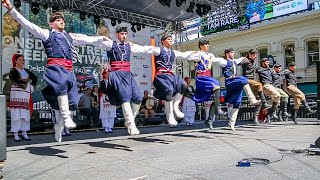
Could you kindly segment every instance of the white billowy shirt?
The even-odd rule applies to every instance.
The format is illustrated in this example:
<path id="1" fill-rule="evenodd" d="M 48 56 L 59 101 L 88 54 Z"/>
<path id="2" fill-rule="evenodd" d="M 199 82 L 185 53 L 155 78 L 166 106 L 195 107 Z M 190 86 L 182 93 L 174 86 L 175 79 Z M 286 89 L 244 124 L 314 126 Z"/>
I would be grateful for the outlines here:
<path id="1" fill-rule="evenodd" d="M 100 47 L 104 49 L 109 50 L 112 48 L 113 44 L 114 41 L 110 39 L 105 37 L 105 39 L 102 43 L 99 38 L 93 36 L 89 36 L 81 34 L 72 34 L 74 41 L 78 44 L 82 45 L 89 44 Z M 148 54 L 159 55 L 161 50 L 161 48 L 160 47 L 152 46 L 143 46 L 130 42 L 125 42 L 125 44 L 128 43 L 130 44 L 130 48 L 132 53 Z M 174 52 L 175 56 L 176 59 L 195 60 L 197 60 L 199 56 L 193 51 L 191 51 L 181 52 L 176 50 L 172 50 L 166 47 L 164 47 L 168 55 L 172 52 Z M 120 45 L 120 42 L 117 38 L 116 42 Z"/>
<path id="2" fill-rule="evenodd" d="M 227 68 L 230 73 L 233 73 L 230 75 L 234 76 L 237 76 L 238 75 L 237 72 L 237 65 L 241 63 L 244 59 L 247 59 L 244 57 L 240 57 L 242 58 L 234 59 L 229 59 L 227 60 L 223 58 L 216 58 L 216 61 L 214 63 L 218 64 L 219 66 L 224 68 L 225 67 Z M 232 62 L 230 63 L 227 62 Z"/>
<path id="3" fill-rule="evenodd" d="M 48 40 L 50 34 L 50 30 L 46 29 L 42 29 L 42 28 L 32 23 L 24 17 L 14 8 L 10 11 L 11 16 L 22 26 L 36 37 L 44 41 Z M 88 43 L 89 45 L 93 38 L 96 42 L 101 42 L 103 41 L 103 37 L 102 36 L 98 36 L 96 37 L 92 37 L 92 39 L 90 39 L 90 41 L 87 39 L 80 39 L 83 41 L 87 41 L 87 45 Z M 74 42 L 73 45 L 81 45 L 79 44 L 75 44 L 78 42 Z M 53 30 L 51 31 L 55 31 L 58 33 L 63 33 L 55 30 Z M 66 40 L 68 41 L 67 37 Z"/>

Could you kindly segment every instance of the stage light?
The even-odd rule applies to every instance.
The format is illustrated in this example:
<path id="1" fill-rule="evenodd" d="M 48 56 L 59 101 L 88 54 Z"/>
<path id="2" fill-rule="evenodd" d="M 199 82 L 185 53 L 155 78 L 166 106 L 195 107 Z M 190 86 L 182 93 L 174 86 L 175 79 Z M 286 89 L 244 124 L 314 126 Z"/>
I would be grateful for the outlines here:
<path id="1" fill-rule="evenodd" d="M 118 24 L 121 24 L 122 20 L 121 22 L 121 19 L 116 20 L 118 21 Z"/>
<path id="2" fill-rule="evenodd" d="M 14 5 L 16 8 L 20 8 L 21 6 L 21 1 L 19 0 L 14 0 Z"/>
<path id="3" fill-rule="evenodd" d="M 94 24 L 97 26 L 99 26 L 101 22 L 100 20 L 100 16 L 95 15 L 94 18 Z"/>
<path id="4" fill-rule="evenodd" d="M 196 12 L 199 16 L 202 16 L 202 5 L 198 3 L 197 2 L 196 7 L 197 7 Z"/>
<path id="5" fill-rule="evenodd" d="M 116 26 L 116 19 L 115 18 L 111 18 L 111 24 L 112 26 Z"/>
<path id="6" fill-rule="evenodd" d="M 133 33 L 136 33 L 137 31 L 134 26 L 135 26 L 135 23 L 131 23 L 131 29 Z"/>
<path id="7" fill-rule="evenodd" d="M 170 7 L 170 4 L 172 0 L 159 0 L 159 1 L 163 6 L 167 6 Z"/>
<path id="8" fill-rule="evenodd" d="M 144 30 L 145 27 L 145 24 L 141 24 L 141 26 Z"/>
<path id="9" fill-rule="evenodd" d="M 176 0 L 176 4 L 178 8 L 179 7 L 184 3 L 186 3 L 186 0 Z"/>
<path id="10" fill-rule="evenodd" d="M 138 23 L 136 26 L 137 27 L 136 30 L 139 31 L 141 30 L 141 24 Z"/>
<path id="11" fill-rule="evenodd" d="M 186 11 L 189 13 L 193 13 L 194 5 L 195 7 L 195 2 L 193 1 L 191 2 L 190 3 L 190 4 Z"/>
<path id="12" fill-rule="evenodd" d="M 37 15 L 38 14 L 40 10 L 39 3 L 37 2 L 33 2 L 31 5 L 31 12 L 35 15 Z"/>
<path id="13" fill-rule="evenodd" d="M 59 6 L 57 5 L 53 5 L 52 8 L 52 12 L 58 12 L 59 10 Z"/>
<path id="14" fill-rule="evenodd" d="M 86 18 L 86 13 L 84 11 L 80 11 L 79 16 L 81 21 L 84 21 Z"/>
<path id="15" fill-rule="evenodd" d="M 49 6 L 48 7 L 48 3 L 44 3 L 43 6 L 44 10 L 47 10 Z"/>
<path id="16" fill-rule="evenodd" d="M 211 6 L 207 4 L 204 4 L 203 7 L 203 15 L 207 15 L 209 12 L 210 10 L 211 12 Z"/>

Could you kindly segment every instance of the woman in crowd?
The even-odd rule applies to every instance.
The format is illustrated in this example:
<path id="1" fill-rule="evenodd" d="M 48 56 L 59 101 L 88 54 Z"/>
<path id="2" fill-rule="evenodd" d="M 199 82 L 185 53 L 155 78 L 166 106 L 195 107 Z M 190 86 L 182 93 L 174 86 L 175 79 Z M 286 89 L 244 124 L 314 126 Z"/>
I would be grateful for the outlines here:
<path id="1" fill-rule="evenodd" d="M 15 141 L 19 141 L 21 140 L 18 133 L 21 129 L 22 133 L 22 139 L 28 141 L 32 140 L 28 137 L 27 133 L 30 129 L 30 118 L 32 110 L 30 106 L 30 100 L 33 100 L 31 95 L 37 82 L 37 77 L 29 70 L 24 68 L 25 63 L 24 56 L 17 54 L 13 54 L 12 60 L 13 68 L 11 68 L 9 76 L 12 83 L 10 94 L 10 102 L 11 124 L 11 132 L 13 132 Z"/>
<path id="2" fill-rule="evenodd" d="M 116 106 L 110 104 L 109 98 L 107 94 L 107 88 L 109 73 L 106 69 L 102 73 L 102 77 L 103 79 L 100 84 L 101 97 L 100 98 L 100 117 L 99 115 L 102 125 L 102 129 L 103 127 L 106 133 L 111 133 L 114 126 L 114 120 L 116 117 Z"/>
<path id="3" fill-rule="evenodd" d="M 184 119 L 185 122 L 187 126 L 193 126 L 194 120 L 195 119 L 196 107 L 195 103 L 192 99 L 192 94 L 193 96 L 194 89 L 190 84 L 190 78 L 186 77 L 183 79 L 186 81 L 187 85 L 188 86 L 185 94 L 184 95 L 182 108 L 182 112 L 185 114 Z"/>

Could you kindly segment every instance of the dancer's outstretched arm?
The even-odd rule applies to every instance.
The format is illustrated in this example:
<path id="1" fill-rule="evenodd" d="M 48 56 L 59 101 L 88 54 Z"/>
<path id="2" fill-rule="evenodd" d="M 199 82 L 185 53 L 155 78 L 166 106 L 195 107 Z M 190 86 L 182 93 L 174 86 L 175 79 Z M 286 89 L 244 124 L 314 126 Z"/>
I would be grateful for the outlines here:
<path id="1" fill-rule="evenodd" d="M 180 59 L 184 60 L 183 59 L 187 60 L 196 61 L 196 62 L 200 60 L 201 54 L 197 51 L 191 51 L 181 52 L 177 50 L 173 50 L 176 59 Z"/>
<path id="2" fill-rule="evenodd" d="M 83 34 L 75 33 L 69 33 L 69 35 L 73 38 L 74 42 L 74 45 L 91 45 L 101 47 L 106 49 L 110 49 L 112 46 L 113 41 L 107 37 L 105 36 L 88 36 Z"/>
<path id="3" fill-rule="evenodd" d="M 7 8 L 13 18 L 22 26 L 36 37 L 39 38 L 44 41 L 48 39 L 49 37 L 49 30 L 47 29 L 43 29 L 36 25 L 32 23 L 24 17 L 11 5 L 10 0 L 2 0 L 2 2 L 3 6 Z"/>

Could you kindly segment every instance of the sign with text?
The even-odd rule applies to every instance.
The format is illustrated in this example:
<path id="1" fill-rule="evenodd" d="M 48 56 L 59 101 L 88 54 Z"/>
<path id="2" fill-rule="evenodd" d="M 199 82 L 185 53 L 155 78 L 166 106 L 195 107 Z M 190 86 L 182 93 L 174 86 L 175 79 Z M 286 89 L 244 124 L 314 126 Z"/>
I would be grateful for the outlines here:
<path id="1" fill-rule="evenodd" d="M 223 6 L 215 11 L 214 11 L 206 16 L 201 18 L 201 24 L 200 31 L 201 35 L 206 35 L 222 31 L 236 28 L 245 24 L 247 24 L 247 19 L 243 16 L 238 17 L 236 11 L 233 11 L 229 9 L 234 9 L 233 3 L 235 3 L 236 2 L 232 0 L 228 1 L 229 2 Z"/>
<path id="2" fill-rule="evenodd" d="M 251 24 L 252 23 L 260 21 L 277 17 L 305 10 L 308 8 L 308 1 L 306 0 L 273 0 L 275 1 L 267 0 L 258 0 L 256 1 L 249 1 L 241 4 L 242 12 L 245 12 L 245 15 Z"/>

